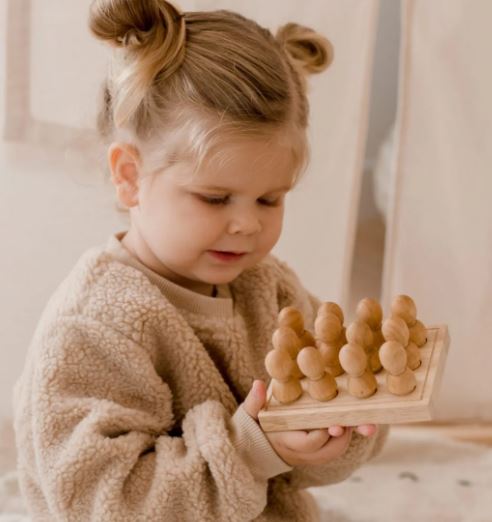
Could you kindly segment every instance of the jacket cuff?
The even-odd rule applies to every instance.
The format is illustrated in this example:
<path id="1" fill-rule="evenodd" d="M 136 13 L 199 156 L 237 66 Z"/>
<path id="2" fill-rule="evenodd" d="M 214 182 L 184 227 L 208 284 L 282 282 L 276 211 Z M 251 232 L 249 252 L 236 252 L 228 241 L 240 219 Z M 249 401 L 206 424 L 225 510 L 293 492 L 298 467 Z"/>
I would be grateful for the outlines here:
<path id="1" fill-rule="evenodd" d="M 259 480 L 265 480 L 285 472 L 291 471 L 293 467 L 289 465 L 279 457 L 271 445 L 258 423 L 246 412 L 241 404 L 231 418 L 231 427 L 232 431 L 231 438 L 233 444 L 243 460 L 245 461 L 255 478 Z"/>

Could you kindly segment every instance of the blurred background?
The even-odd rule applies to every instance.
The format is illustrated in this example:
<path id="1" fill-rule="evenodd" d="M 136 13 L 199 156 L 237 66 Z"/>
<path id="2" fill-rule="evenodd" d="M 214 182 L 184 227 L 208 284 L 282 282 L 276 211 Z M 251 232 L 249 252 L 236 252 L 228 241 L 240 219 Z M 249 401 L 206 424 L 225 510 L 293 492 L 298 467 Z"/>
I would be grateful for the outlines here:
<path id="1" fill-rule="evenodd" d="M 492 223 L 492 166 L 492 74 L 489 66 L 492 41 L 488 25 L 492 15 L 492 3 L 487 0 L 304 0 L 301 9 L 295 0 L 191 0 L 176 2 L 184 10 L 233 9 L 274 30 L 282 24 L 294 20 L 325 34 L 335 45 L 335 61 L 326 73 L 309 78 L 311 163 L 304 180 L 289 197 L 284 232 L 274 252 L 295 268 L 308 289 L 324 300 L 339 301 L 350 320 L 359 299 L 369 296 L 380 300 L 386 313 L 395 294 L 406 293 L 416 300 L 419 318 L 427 325 L 445 323 L 450 327 L 451 343 L 434 420 L 396 438 L 380 468 L 383 477 L 401 462 L 391 457 L 408 453 L 407 434 L 427 459 L 429 478 L 445 462 L 455 465 L 449 454 L 462 455 L 461 466 L 479 473 L 477 461 L 488 462 L 483 453 L 457 444 L 456 439 L 492 444 L 492 349 Z M 0 260 L 0 422 L 3 466 L 13 466 L 10 404 L 13 384 L 20 373 L 32 333 L 46 301 L 83 251 L 127 226 L 126 216 L 118 211 L 106 170 L 105 153 L 94 130 L 101 85 L 107 68 L 108 50 L 88 35 L 87 24 L 88 0 L 70 3 L 59 0 L 0 0 L 0 226 L 2 253 Z M 477 516 L 463 503 L 463 518 L 446 518 L 445 503 L 435 505 L 438 519 L 423 511 L 420 520 L 480 520 L 482 505 L 468 492 Z M 400 483 L 410 484 L 418 494 L 428 494 L 429 485 L 414 480 L 415 471 L 395 468 L 414 475 L 399 477 Z M 353 493 L 356 482 L 344 486 L 340 498 Z M 468 488 L 457 481 L 469 478 L 456 478 L 453 487 Z M 445 433 L 447 443 L 431 438 Z M 490 485 L 487 473 L 480 484 Z M 451 489 L 434 494 L 450 495 Z M 450 449 L 441 455 L 436 448 Z"/>

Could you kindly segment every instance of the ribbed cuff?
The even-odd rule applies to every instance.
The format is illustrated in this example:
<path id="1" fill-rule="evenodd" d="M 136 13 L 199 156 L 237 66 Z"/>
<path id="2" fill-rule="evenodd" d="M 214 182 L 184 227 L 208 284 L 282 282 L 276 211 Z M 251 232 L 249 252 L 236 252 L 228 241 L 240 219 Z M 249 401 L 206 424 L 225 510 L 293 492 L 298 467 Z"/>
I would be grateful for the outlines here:
<path id="1" fill-rule="evenodd" d="M 289 465 L 279 457 L 271 445 L 258 423 L 246 412 L 241 404 L 231 418 L 232 434 L 232 442 L 244 461 L 248 464 L 252 474 L 259 480 L 266 480 L 279 474 L 290 471 L 294 468 Z"/>

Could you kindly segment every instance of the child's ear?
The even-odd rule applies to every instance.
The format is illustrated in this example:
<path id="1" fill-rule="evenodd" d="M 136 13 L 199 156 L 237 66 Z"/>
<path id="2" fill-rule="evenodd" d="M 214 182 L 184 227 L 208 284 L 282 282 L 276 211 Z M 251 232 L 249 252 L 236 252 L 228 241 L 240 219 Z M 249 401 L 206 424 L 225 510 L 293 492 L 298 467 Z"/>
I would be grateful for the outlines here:
<path id="1" fill-rule="evenodd" d="M 138 205 L 139 171 L 139 153 L 135 146 L 128 144 L 115 142 L 111 144 L 108 150 L 108 160 L 111 173 L 111 180 L 116 189 L 118 201 L 125 207 L 130 208 Z"/>

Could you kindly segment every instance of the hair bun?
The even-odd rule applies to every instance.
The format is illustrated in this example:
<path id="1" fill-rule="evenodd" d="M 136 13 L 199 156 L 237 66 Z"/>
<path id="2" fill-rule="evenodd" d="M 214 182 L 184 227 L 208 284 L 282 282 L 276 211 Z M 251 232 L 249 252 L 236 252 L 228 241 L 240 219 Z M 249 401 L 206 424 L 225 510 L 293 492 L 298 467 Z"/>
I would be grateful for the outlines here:
<path id="1" fill-rule="evenodd" d="M 112 96 L 116 98 L 114 116 L 116 126 L 120 126 L 134 114 L 158 73 L 161 79 L 165 79 L 177 70 L 183 61 L 185 52 L 186 27 L 184 17 L 173 5 L 164 0 L 93 0 L 90 10 L 89 21 L 90 30 L 98 38 L 124 50 L 127 59 L 125 63 L 126 70 L 116 90 L 122 93 L 132 93 L 130 97 L 120 96 L 125 102 L 118 102 L 118 92 L 112 92 Z"/>
<path id="2" fill-rule="evenodd" d="M 333 47 L 331 43 L 328 39 L 311 29 L 301 25 L 293 23 L 289 23 L 279 28 L 277 32 L 276 37 L 277 41 L 282 45 L 292 61 L 298 65 L 304 73 L 318 73 L 323 71 L 332 63 L 334 55 Z"/>
<path id="3" fill-rule="evenodd" d="M 164 27 L 166 33 L 178 32 L 183 15 L 169 2 L 162 0 L 93 0 L 90 10 L 89 26 L 94 35 L 100 39 L 121 47 L 135 48 L 152 42 Z"/>

